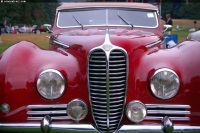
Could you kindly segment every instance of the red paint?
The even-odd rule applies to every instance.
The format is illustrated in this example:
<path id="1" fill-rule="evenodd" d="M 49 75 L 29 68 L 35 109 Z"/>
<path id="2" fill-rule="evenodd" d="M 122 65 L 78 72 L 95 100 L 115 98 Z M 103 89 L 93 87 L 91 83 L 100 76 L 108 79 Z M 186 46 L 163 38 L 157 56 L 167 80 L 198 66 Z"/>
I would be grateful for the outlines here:
<path id="1" fill-rule="evenodd" d="M 5 103 L 9 104 L 11 108 L 10 113 L 6 114 L 0 112 L 0 122 L 27 122 L 26 106 L 33 104 L 66 104 L 72 100 L 78 98 L 84 100 L 87 104 L 89 108 L 89 115 L 83 120 L 89 123 L 93 123 L 90 107 L 87 80 L 87 60 L 88 52 L 93 48 L 99 46 L 104 43 L 105 35 L 97 28 L 89 28 L 82 30 L 80 28 L 64 29 L 60 29 L 54 24 L 54 33 L 51 37 L 70 46 L 68 49 L 58 48 L 59 47 L 52 44 L 50 44 L 50 50 L 43 50 L 33 43 L 24 41 L 12 46 L 3 53 L 0 59 L 0 104 Z M 179 122 L 184 124 L 199 125 L 200 121 L 200 107 L 198 102 L 197 102 L 200 96 L 200 68 L 199 70 L 200 62 L 199 58 L 200 56 L 200 43 L 187 41 L 182 43 L 171 49 L 162 49 L 159 47 L 155 47 L 148 49 L 144 46 L 153 43 L 163 38 L 161 28 L 160 26 L 154 29 L 134 28 L 133 30 L 125 28 L 111 29 L 111 27 L 100 27 L 102 31 L 106 29 L 115 30 L 110 35 L 110 40 L 112 44 L 124 48 L 128 54 L 129 69 L 128 78 L 128 86 L 127 91 L 126 104 L 133 100 L 139 100 L 146 104 L 186 104 L 191 106 L 191 120 L 188 122 Z M 168 100 L 162 100 L 158 99 L 152 95 L 149 86 L 149 81 L 153 73 L 160 68 L 169 68 L 175 71 L 178 75 L 181 81 L 180 89 L 178 93 L 175 97 Z M 63 74 L 66 79 L 66 91 L 62 97 L 52 101 L 42 98 L 37 91 L 36 86 L 36 81 L 39 74 L 44 70 L 50 68 L 57 69 Z M 124 114 L 123 120 L 123 124 L 131 124 Z M 142 123 L 160 123 L 160 121 L 145 121 Z"/>

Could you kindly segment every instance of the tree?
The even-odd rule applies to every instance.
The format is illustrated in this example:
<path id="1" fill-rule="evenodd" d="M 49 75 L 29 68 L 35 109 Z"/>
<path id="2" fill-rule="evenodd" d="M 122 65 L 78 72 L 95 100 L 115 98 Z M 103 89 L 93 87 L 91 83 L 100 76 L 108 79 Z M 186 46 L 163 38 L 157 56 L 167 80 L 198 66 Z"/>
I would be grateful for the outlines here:
<path id="1" fill-rule="evenodd" d="M 194 19 L 198 19 L 198 20 L 200 19 L 200 15 L 198 13 L 200 12 L 200 8 L 198 7 L 200 7 L 200 3 L 198 2 L 190 2 L 187 4 L 188 3 L 184 3 L 182 7 L 176 12 L 175 11 L 174 17 L 177 18 L 181 18 Z"/>
<path id="2" fill-rule="evenodd" d="M 4 20 L 6 17 L 7 23 L 7 24 L 16 25 L 20 24 L 33 25 L 35 24 L 40 25 L 46 23 L 53 24 L 54 19 L 56 11 L 56 8 L 60 5 L 59 3 L 54 1 L 50 3 L 46 2 L 42 2 L 38 3 L 33 1 L 32 2 L 22 3 L 6 3 L 0 4 L 0 19 L 2 20 L 1 22 L 2 24 Z"/>
<path id="3" fill-rule="evenodd" d="M 193 19 L 200 19 L 200 17 L 198 13 L 200 12 L 200 1 L 198 0 L 162 0 L 162 10 L 161 15 L 164 16 L 169 13 L 171 14 L 172 18 L 176 18 Z"/>

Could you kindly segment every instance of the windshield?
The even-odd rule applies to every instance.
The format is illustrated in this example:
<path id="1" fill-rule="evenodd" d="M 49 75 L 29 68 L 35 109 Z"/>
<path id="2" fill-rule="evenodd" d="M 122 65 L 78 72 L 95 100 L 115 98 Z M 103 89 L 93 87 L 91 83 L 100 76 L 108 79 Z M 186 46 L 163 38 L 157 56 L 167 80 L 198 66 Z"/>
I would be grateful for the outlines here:
<path id="1" fill-rule="evenodd" d="M 81 10 L 68 10 L 60 11 L 58 17 L 57 26 L 61 28 L 72 27 L 97 26 L 127 26 L 153 28 L 157 27 L 158 25 L 156 11 L 143 10 L 123 9 L 97 9 L 87 8 L 89 9 Z"/>

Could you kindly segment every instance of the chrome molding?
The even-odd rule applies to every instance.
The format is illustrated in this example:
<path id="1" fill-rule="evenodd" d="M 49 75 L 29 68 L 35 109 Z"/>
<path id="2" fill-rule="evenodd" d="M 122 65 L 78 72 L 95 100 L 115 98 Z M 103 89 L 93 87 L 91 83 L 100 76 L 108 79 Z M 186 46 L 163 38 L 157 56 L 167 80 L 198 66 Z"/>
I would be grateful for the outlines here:
<path id="1" fill-rule="evenodd" d="M 163 43 L 162 42 L 166 41 L 163 39 L 161 40 L 159 40 L 153 43 L 147 45 L 144 47 L 149 48 L 154 47 L 159 45 Z"/>
<path id="2" fill-rule="evenodd" d="M 190 121 L 190 118 L 188 117 L 170 117 L 171 120 L 176 121 Z M 144 119 L 147 120 L 152 120 L 161 121 L 163 117 L 150 117 L 148 116 Z"/>
<path id="3" fill-rule="evenodd" d="M 189 109 L 192 107 L 189 105 L 183 105 L 169 104 L 144 104 L 149 108 L 174 108 L 185 109 Z"/>
<path id="4" fill-rule="evenodd" d="M 190 111 L 178 111 L 164 110 L 150 110 L 149 109 L 148 114 L 171 114 L 184 115 L 191 114 Z"/>
<path id="5" fill-rule="evenodd" d="M 70 46 L 62 42 L 54 40 L 53 38 L 50 38 L 50 42 L 54 44 L 54 45 L 58 45 L 64 48 L 69 48 Z"/>
<path id="6" fill-rule="evenodd" d="M 50 115 L 52 120 L 69 120 L 70 118 L 68 117 L 66 107 L 67 109 L 67 104 L 52 104 L 50 105 L 28 105 L 27 108 L 27 117 L 28 115 L 27 120 L 30 121 L 35 121 L 42 120 L 43 117 L 47 115 Z"/>
<path id="7" fill-rule="evenodd" d="M 48 108 L 66 108 L 67 106 L 67 104 L 49 104 L 47 105 L 29 105 L 28 104 L 27 109 L 35 109 Z"/>
<path id="8" fill-rule="evenodd" d="M 162 104 L 146 104 L 147 110 L 147 118 L 146 116 L 145 120 L 163 120 L 161 119 L 165 116 L 168 116 L 171 120 L 176 121 L 190 121 L 189 115 L 191 115 L 191 112 L 189 110 L 191 107 L 188 105 L 178 105 Z"/>
<path id="9" fill-rule="evenodd" d="M 98 125 L 101 126 L 105 127 L 105 132 L 109 132 L 109 127 L 114 125 L 112 124 L 110 126 L 111 119 L 114 119 L 114 116 L 111 117 L 110 108 L 116 107 L 118 106 L 122 111 L 123 112 L 119 115 L 116 116 L 121 118 L 120 119 L 117 124 L 117 127 L 111 132 L 113 132 L 119 128 L 119 126 L 121 119 L 122 119 L 124 110 L 126 93 L 127 84 L 128 78 L 127 80 L 128 74 L 128 59 L 127 54 L 125 50 L 119 47 L 115 46 L 110 42 L 109 31 L 110 30 L 106 30 L 105 41 L 102 45 L 93 49 L 89 52 L 88 59 L 88 77 L 89 93 L 91 106 L 92 110 L 93 118 L 98 129 L 99 129 Z M 118 77 L 117 69 L 116 68 L 116 72 L 112 72 L 112 73 L 114 77 L 110 77 L 110 70 L 114 69 L 110 69 L 111 57 L 113 57 L 109 55 L 113 54 L 113 51 L 117 52 L 115 54 L 123 53 L 125 58 L 126 58 L 126 64 L 127 65 L 123 66 L 127 68 L 123 71 L 126 71 L 126 76 L 122 77 Z M 91 69 L 89 68 L 92 66 L 97 66 L 89 62 L 93 62 L 95 61 L 90 61 L 91 53 L 92 55 L 94 51 L 98 53 L 94 53 L 97 54 L 99 53 L 95 50 L 99 50 L 106 55 L 105 56 L 106 60 L 102 61 L 107 65 L 103 65 L 103 68 L 106 68 L 100 73 L 95 73 L 96 71 L 100 71 L 100 69 L 92 69 L 92 73 L 90 73 Z M 123 89 L 118 89 L 120 90 L 125 91 L 125 94 L 120 93 L 116 93 L 113 95 L 121 95 L 117 101 L 112 101 L 116 99 L 115 97 L 113 100 L 113 97 L 111 93 L 113 93 L 117 90 L 113 91 L 109 91 L 111 87 L 118 87 L 121 85 L 126 87 Z M 98 122 L 95 118 L 101 118 L 97 116 L 99 115 L 107 113 L 107 115 L 106 119 L 107 123 L 106 126 L 103 124 L 99 124 L 99 120 Z M 91 77 L 90 74 L 97 75 L 106 75 L 102 77 L 99 77 L 104 80 L 102 81 L 97 81 L 91 80 L 93 82 L 90 82 L 90 78 L 91 79 L 95 79 L 95 77 Z M 102 112 L 97 114 L 95 113 L 96 109 L 96 105 L 94 105 L 98 103 L 99 104 L 106 104 L 106 109 L 101 110 L 97 105 L 98 111 Z M 105 85 L 99 85 L 93 84 L 95 85 L 89 85 L 92 83 L 105 83 Z M 119 85 L 110 85 L 113 83 L 123 83 L 118 86 Z M 104 97 L 95 97 L 98 95 L 102 95 L 106 95 L 105 99 Z M 126 78 L 126 80 L 120 81 L 117 80 L 120 78 Z M 102 88 L 101 90 L 97 89 L 97 90 L 93 87 L 97 87 Z M 91 92 L 92 91 L 99 92 L 102 94 L 99 94 Z M 123 102 L 123 104 L 116 103 L 117 102 Z M 114 103 L 119 104 L 117 105 L 113 105 Z M 117 82 L 113 81 L 115 80 L 119 82 Z M 104 100 L 104 102 L 100 101 Z M 91 89 L 92 86 L 93 88 Z"/>
<path id="10" fill-rule="evenodd" d="M 98 132 L 93 125 L 89 124 L 79 124 L 75 123 L 57 122 L 53 122 L 49 123 L 46 123 L 46 126 L 45 131 L 49 131 L 49 133 L 62 133 L 66 132 L 81 133 L 85 132 L 90 133 L 98 133 Z M 45 133 L 44 130 L 42 132 L 41 126 L 42 126 L 41 122 L 37 122 L 35 123 L 0 123 L 0 132 L 5 132 L 24 133 Z M 144 125 L 136 124 L 138 125 L 124 125 L 116 132 L 119 133 L 163 133 L 163 125 L 159 124 L 155 124 L 151 125 L 152 124 Z M 200 126 L 180 125 L 173 125 L 173 133 L 199 133 L 200 131 Z M 50 127 L 50 132 L 49 130 Z"/>

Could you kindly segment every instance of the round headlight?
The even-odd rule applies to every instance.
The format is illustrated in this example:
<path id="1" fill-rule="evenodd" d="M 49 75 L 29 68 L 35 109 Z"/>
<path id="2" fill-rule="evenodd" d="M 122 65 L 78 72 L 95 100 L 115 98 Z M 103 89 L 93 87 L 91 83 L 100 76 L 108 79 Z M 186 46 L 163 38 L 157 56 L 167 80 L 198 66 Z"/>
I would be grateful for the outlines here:
<path id="1" fill-rule="evenodd" d="M 48 99 L 52 99 L 50 100 L 56 99 L 60 97 L 61 97 L 65 90 L 65 80 L 63 76 L 59 71 L 53 69 L 50 69 L 43 71 L 39 76 L 37 80 L 37 89 L 40 95 L 45 98 Z"/>
<path id="2" fill-rule="evenodd" d="M 156 97 L 165 100 L 163 99 L 168 99 L 174 97 L 177 93 L 179 89 L 180 85 L 180 81 L 178 76 L 173 70 L 165 68 L 164 68 L 157 70 L 152 77 L 150 83 L 150 87 L 152 92 Z"/>
<path id="3" fill-rule="evenodd" d="M 87 116 L 88 110 L 87 105 L 82 100 L 76 99 L 72 101 L 67 105 L 67 113 L 68 115 L 72 120 L 79 121 L 83 119 Z"/>
<path id="4" fill-rule="evenodd" d="M 147 114 L 146 106 L 142 103 L 139 101 L 134 101 L 130 102 L 127 106 L 126 110 L 126 114 L 129 120 L 133 121 L 131 122 L 136 122 L 136 123 L 140 122 L 144 120 Z"/>

